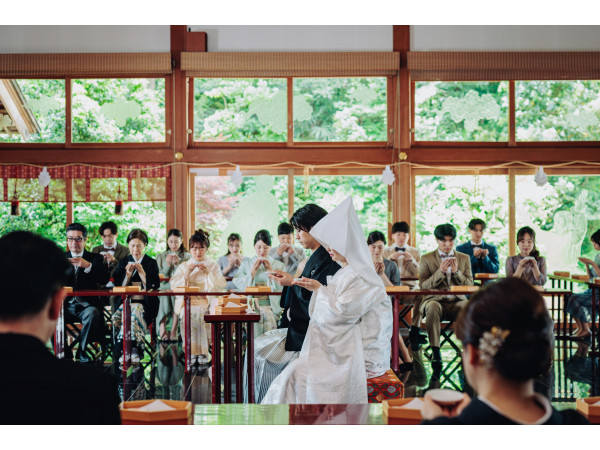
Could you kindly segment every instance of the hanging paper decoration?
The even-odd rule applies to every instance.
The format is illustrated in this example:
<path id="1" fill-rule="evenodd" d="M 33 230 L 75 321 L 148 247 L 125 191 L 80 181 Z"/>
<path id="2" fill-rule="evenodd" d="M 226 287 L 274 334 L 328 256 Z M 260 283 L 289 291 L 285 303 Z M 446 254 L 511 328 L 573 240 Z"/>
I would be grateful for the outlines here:
<path id="1" fill-rule="evenodd" d="M 116 198 L 115 205 L 115 215 L 123 215 L 123 200 L 120 189 L 120 185 L 119 188 Z"/>
<path id="2" fill-rule="evenodd" d="M 534 178 L 535 183 L 539 186 L 541 187 L 548 183 L 548 179 L 547 181 L 547 176 L 544 171 L 543 166 L 539 166 L 538 170 Z"/>
<path id="3" fill-rule="evenodd" d="M 236 170 L 232 173 L 231 178 L 232 183 L 237 187 L 241 185 L 243 181 L 243 176 L 242 174 L 239 166 L 236 166 Z"/>
<path id="4" fill-rule="evenodd" d="M 21 215 L 20 204 L 17 197 L 15 196 L 14 195 L 11 201 L 11 216 L 19 216 Z"/>
<path id="5" fill-rule="evenodd" d="M 41 187 L 46 188 L 50 184 L 51 178 L 46 166 L 44 166 L 42 171 L 39 175 L 38 178 L 38 182 Z"/>
<path id="6" fill-rule="evenodd" d="M 382 173 L 381 178 L 382 182 L 387 185 L 391 185 L 393 184 L 395 180 L 395 176 L 391 169 L 389 165 L 387 165 Z"/>
<path id="7" fill-rule="evenodd" d="M 304 193 L 307 197 L 308 196 L 310 192 L 309 181 L 309 174 L 310 168 L 307 166 L 305 166 L 303 171 L 304 181 Z"/>

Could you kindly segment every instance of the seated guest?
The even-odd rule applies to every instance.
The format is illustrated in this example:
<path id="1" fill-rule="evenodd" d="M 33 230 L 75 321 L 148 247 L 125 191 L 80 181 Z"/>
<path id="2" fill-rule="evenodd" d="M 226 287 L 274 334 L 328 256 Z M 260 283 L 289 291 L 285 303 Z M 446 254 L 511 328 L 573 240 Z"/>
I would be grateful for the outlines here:
<path id="1" fill-rule="evenodd" d="M 2 403 L 0 414 L 0 424 L 7 425 L 22 424 L 37 425 L 98 424 L 120 424 L 119 399 L 116 378 L 95 368 L 76 364 L 70 361 L 60 360 L 51 354 L 46 345 L 55 331 L 66 292 L 63 288 L 74 270 L 72 265 L 54 243 L 30 232 L 18 231 L 0 237 L 0 271 L 3 275 L 2 294 L 0 298 L 0 347 L 2 351 L 2 369 L 0 373 L 0 396 Z M 39 270 L 32 270 L 32 261 Z"/>
<path id="2" fill-rule="evenodd" d="M 277 280 L 283 287 L 281 304 L 284 309 L 280 328 L 267 333 L 255 340 L 255 401 L 260 403 L 274 378 L 285 369 L 288 364 L 299 356 L 309 323 L 309 304 L 313 292 L 297 285 L 292 285 L 294 277 L 283 270 L 268 276 Z M 326 249 L 314 238 L 309 233 L 316 223 L 328 214 L 324 209 L 315 204 L 307 204 L 295 212 L 289 221 L 296 230 L 296 238 L 303 247 L 312 251 L 310 258 L 306 262 L 302 272 L 302 276 L 317 280 L 322 284 L 326 284 L 327 277 L 334 274 L 340 269 L 340 265 L 332 260 Z M 248 379 L 244 379 L 245 387 Z M 248 392 L 246 387 L 243 392 Z"/>
<path id="3" fill-rule="evenodd" d="M 407 222 L 395 222 L 392 227 L 392 237 L 394 244 L 384 250 L 383 256 L 396 263 L 399 269 L 400 278 L 409 277 L 413 278 L 418 277 L 419 264 L 421 257 L 419 250 L 407 244 L 410 239 L 410 228 Z M 412 309 L 411 326 L 409 336 L 411 341 L 417 343 L 421 341 L 420 331 L 421 317 L 420 311 L 421 297 L 418 296 Z M 417 285 L 417 281 L 405 281 L 402 282 L 414 289 Z"/>
<path id="4" fill-rule="evenodd" d="M 286 272 L 292 275 L 296 273 L 299 263 L 305 259 L 304 249 L 293 245 L 294 240 L 293 235 L 293 227 L 287 222 L 283 222 L 278 227 L 278 238 L 280 245 L 271 249 L 269 255 L 284 264 Z"/>
<path id="5" fill-rule="evenodd" d="M 269 254 L 272 242 L 270 233 L 266 230 L 259 230 L 256 234 L 254 240 L 254 245 L 256 254 L 253 258 L 242 261 L 240 268 L 233 280 L 234 284 L 242 291 L 251 286 L 270 286 L 272 291 L 281 291 L 281 285 L 273 279 L 268 277 L 267 272 L 277 271 L 283 271 L 285 268 L 282 262 L 274 260 Z M 255 336 L 259 336 L 268 331 L 276 329 L 282 312 L 279 295 L 271 295 L 258 297 L 261 319 L 255 326 Z"/>
<path id="6" fill-rule="evenodd" d="M 377 273 L 382 279 L 385 286 L 398 286 L 402 284 L 397 264 L 382 256 L 386 242 L 385 236 L 380 231 L 375 231 L 370 233 L 367 239 L 367 242 L 375 269 Z"/>
<path id="7" fill-rule="evenodd" d="M 182 232 L 177 229 L 172 229 L 168 231 L 167 240 L 167 247 L 166 251 L 159 253 L 156 257 L 159 273 L 170 279 L 181 263 L 191 259 L 191 254 L 187 252 L 183 243 Z M 168 340 L 177 341 L 178 316 L 174 310 L 174 296 L 159 296 L 160 303 L 157 318 L 157 322 L 159 325 L 159 336 L 161 340 Z M 161 281 L 160 289 L 165 290 L 170 290 L 172 286 L 169 281 Z M 167 334 L 166 325 L 169 318 L 171 321 L 171 327 L 170 334 Z"/>
<path id="8" fill-rule="evenodd" d="M 225 255 L 220 257 L 218 261 L 218 264 L 222 272 L 223 276 L 230 277 L 234 277 L 237 273 L 243 260 L 250 260 L 250 258 L 242 256 L 242 243 L 241 236 L 236 233 L 231 233 L 227 239 L 228 245 L 228 251 Z M 228 281 L 226 288 L 230 290 L 238 289 L 232 281 Z"/>
<path id="9" fill-rule="evenodd" d="M 478 273 L 498 273 L 499 269 L 499 264 L 498 253 L 496 247 L 488 243 L 483 241 L 483 235 L 486 225 L 483 220 L 475 218 L 470 221 L 468 225 L 469 231 L 472 237 L 471 241 L 457 246 L 455 250 L 470 256 L 471 266 L 473 276 Z"/>
<path id="10" fill-rule="evenodd" d="M 104 263 L 108 268 L 111 279 L 119 261 L 129 254 L 129 250 L 127 246 L 124 246 L 117 242 L 118 235 L 117 226 L 114 222 L 110 221 L 102 223 L 99 229 L 99 234 L 103 241 L 103 245 L 97 246 L 92 249 L 92 253 L 97 253 L 102 255 L 104 259 Z"/>
<path id="11" fill-rule="evenodd" d="M 223 291 L 226 286 L 226 282 L 217 263 L 205 256 L 210 245 L 209 234 L 200 229 L 195 231 L 189 242 L 189 247 L 192 258 L 180 264 L 171 280 L 171 288 L 186 287 L 200 287 L 201 291 L 207 292 Z M 209 352 L 210 331 L 204 321 L 204 315 L 209 311 L 210 303 L 210 298 L 205 296 L 192 296 L 190 300 L 191 306 L 191 357 L 192 363 L 207 364 L 211 360 Z M 175 305 L 175 313 L 180 315 L 183 333 L 186 327 L 184 309 L 184 296 L 178 296 Z"/>
<path id="12" fill-rule="evenodd" d="M 453 250 L 456 236 L 456 229 L 450 224 L 446 223 L 437 226 L 433 232 L 438 246 L 436 250 L 423 256 L 420 263 L 419 276 L 421 289 L 437 289 L 450 290 L 452 286 L 464 286 L 473 285 L 473 281 L 469 256 Z M 441 366 L 440 339 L 441 320 L 455 320 L 460 310 L 466 306 L 467 300 L 464 295 L 456 295 L 448 294 L 443 296 L 437 295 L 429 295 L 424 297 L 421 306 L 421 313 L 426 319 L 427 330 L 433 355 L 431 363 L 435 366 Z"/>
<path id="13" fill-rule="evenodd" d="M 380 276 L 385 286 L 398 286 L 402 284 L 400 278 L 397 265 L 389 260 L 383 257 L 384 248 L 386 243 L 385 236 L 380 231 L 374 231 L 368 235 L 367 242 L 376 273 Z M 410 353 L 406 347 L 403 337 L 399 336 L 401 359 L 406 363 L 412 363 Z M 407 369 L 413 365 L 405 365 Z"/>
<path id="14" fill-rule="evenodd" d="M 577 329 L 575 333 L 572 337 L 578 339 L 586 339 L 591 335 L 589 324 L 593 321 L 592 314 L 592 291 L 589 289 L 584 292 L 579 294 L 575 294 L 570 297 L 567 306 L 567 312 L 572 315 L 577 325 Z M 586 265 L 586 268 L 591 281 L 595 278 L 600 276 L 600 253 L 598 253 L 593 262 L 591 259 L 580 257 L 579 260 Z M 590 238 L 595 250 L 600 252 L 600 230 L 597 230 Z M 596 297 L 596 317 L 598 314 L 598 303 L 599 299 Z"/>
<path id="15" fill-rule="evenodd" d="M 542 298 L 537 291 L 524 281 L 513 278 L 507 278 L 488 285 L 473 296 L 461 313 L 455 327 L 456 335 L 463 344 L 462 362 L 466 379 L 479 396 L 471 401 L 465 393 L 462 401 L 453 406 L 440 406 L 426 393 L 423 411 L 424 424 L 506 425 L 523 424 L 545 424 L 550 425 L 573 424 L 587 424 L 587 420 L 575 410 L 556 411 L 547 398 L 534 392 L 534 380 L 541 374 L 547 374 L 552 370 L 553 322 Z"/>
<path id="16" fill-rule="evenodd" d="M 160 283 L 157 261 L 145 254 L 145 249 L 148 244 L 147 234 L 141 229 L 132 229 L 127 238 L 130 255 L 120 261 L 114 274 L 114 280 L 115 286 L 140 286 L 141 290 L 159 289 Z M 158 298 L 139 295 L 131 295 L 131 328 L 135 341 L 132 347 L 131 356 L 131 363 L 138 364 L 143 354 L 143 340 L 148 324 L 152 323 L 157 315 L 159 303 Z M 123 337 L 122 326 L 122 302 L 119 297 L 118 308 L 113 317 L 113 332 L 116 341 L 122 341 Z M 122 348 L 122 344 L 115 345 Z M 119 361 L 122 362 L 122 356 Z"/>
<path id="17" fill-rule="evenodd" d="M 350 196 L 311 229 L 311 235 L 326 247 L 333 260 L 339 262 L 342 267 L 324 286 L 317 280 L 306 277 L 292 283 L 314 292 L 310 302 L 311 319 L 299 358 L 290 363 L 271 385 L 262 403 L 315 404 L 346 404 L 367 403 L 367 379 L 383 375 L 390 367 L 390 342 L 392 335 L 392 308 L 381 279 L 375 272 L 358 218 Z"/>
<path id="18" fill-rule="evenodd" d="M 531 228 L 527 226 L 520 228 L 517 234 L 517 242 L 520 252 L 518 255 L 508 257 L 506 263 L 506 277 L 512 276 L 523 279 L 533 285 L 544 286 L 547 280 L 545 259 L 539 255 L 539 251 L 535 248 L 535 231 Z"/>
<path id="19" fill-rule="evenodd" d="M 109 275 L 102 256 L 85 250 L 85 245 L 87 241 L 87 228 L 79 223 L 72 223 L 67 228 L 67 243 L 68 249 L 66 256 L 74 268 L 67 280 L 67 284 L 72 287 L 74 291 L 97 290 L 108 282 Z M 91 362 L 86 350 L 88 343 L 95 339 L 104 340 L 105 326 L 102 311 L 103 306 L 101 298 L 97 296 L 87 296 L 83 297 L 71 297 L 65 302 L 64 311 L 65 322 L 79 321 L 82 325 L 79 338 L 79 347 L 76 357 L 82 362 Z M 72 355 L 66 355 L 67 358 Z"/>

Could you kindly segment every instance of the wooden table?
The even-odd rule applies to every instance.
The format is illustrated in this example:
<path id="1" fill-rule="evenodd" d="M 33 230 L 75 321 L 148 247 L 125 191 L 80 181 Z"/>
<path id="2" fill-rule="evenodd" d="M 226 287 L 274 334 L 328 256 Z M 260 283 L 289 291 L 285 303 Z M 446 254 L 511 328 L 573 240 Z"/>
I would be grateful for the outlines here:
<path id="1" fill-rule="evenodd" d="M 596 303 L 600 298 L 600 284 L 593 282 L 588 282 L 586 283 L 591 291 L 592 295 L 591 308 L 592 321 L 591 334 L 591 346 L 589 356 L 592 357 L 596 357 L 600 356 L 600 335 L 599 337 L 600 317 L 596 323 L 596 317 L 597 307 Z"/>
<path id="2" fill-rule="evenodd" d="M 221 403 L 221 369 L 224 368 L 224 389 L 223 398 L 225 403 L 231 403 L 232 397 L 231 361 L 235 359 L 236 377 L 236 402 L 240 404 L 243 400 L 243 367 L 244 363 L 243 348 L 243 328 L 245 324 L 247 340 L 247 363 L 248 397 L 249 403 L 254 403 L 254 362 L 253 323 L 260 321 L 260 314 L 244 312 L 240 314 L 205 314 L 204 321 L 212 324 L 212 403 Z M 222 329 L 224 337 L 224 365 L 221 361 L 221 333 Z M 235 326 L 235 354 L 233 347 L 232 330 L 231 324 Z"/>
<path id="3" fill-rule="evenodd" d="M 347 405 L 343 404 L 329 405 L 289 405 L 285 404 L 277 405 L 247 404 L 195 404 L 194 409 L 194 417 L 193 424 L 198 425 L 330 425 L 382 425 L 386 423 L 383 414 L 382 404 L 355 404 Z"/>

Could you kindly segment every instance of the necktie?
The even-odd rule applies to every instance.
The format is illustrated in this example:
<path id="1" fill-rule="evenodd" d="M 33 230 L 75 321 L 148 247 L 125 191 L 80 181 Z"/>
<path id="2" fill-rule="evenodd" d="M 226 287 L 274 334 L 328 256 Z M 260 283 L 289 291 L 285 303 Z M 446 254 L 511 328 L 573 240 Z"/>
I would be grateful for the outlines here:
<path id="1" fill-rule="evenodd" d="M 114 253 L 115 249 L 113 248 L 111 248 L 103 247 L 103 250 L 107 252 L 109 251 L 113 251 Z"/>
<path id="2" fill-rule="evenodd" d="M 406 247 L 395 247 L 395 251 L 400 251 L 404 252 L 406 251 Z"/>
<path id="3" fill-rule="evenodd" d="M 478 245 L 472 244 L 472 248 L 480 248 L 480 249 L 482 248 L 482 244 L 476 244 Z"/>

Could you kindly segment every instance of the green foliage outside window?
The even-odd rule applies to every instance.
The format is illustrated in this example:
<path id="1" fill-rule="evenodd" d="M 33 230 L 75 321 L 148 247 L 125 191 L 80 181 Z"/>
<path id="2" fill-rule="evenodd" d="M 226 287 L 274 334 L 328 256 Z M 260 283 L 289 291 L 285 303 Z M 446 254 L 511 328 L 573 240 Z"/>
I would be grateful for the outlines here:
<path id="1" fill-rule="evenodd" d="M 416 82 L 415 103 L 415 129 L 414 140 L 419 141 L 484 141 L 493 142 L 508 141 L 508 82 Z"/>
<path id="2" fill-rule="evenodd" d="M 520 81 L 515 83 L 516 95 L 516 137 L 518 141 L 579 141 L 600 140 L 600 81 L 591 80 L 589 81 Z"/>
<path id="3" fill-rule="evenodd" d="M 165 142 L 165 82 L 164 78 L 149 79 L 90 79 L 72 80 L 72 111 L 73 133 L 72 139 L 73 143 L 96 142 Z"/>

